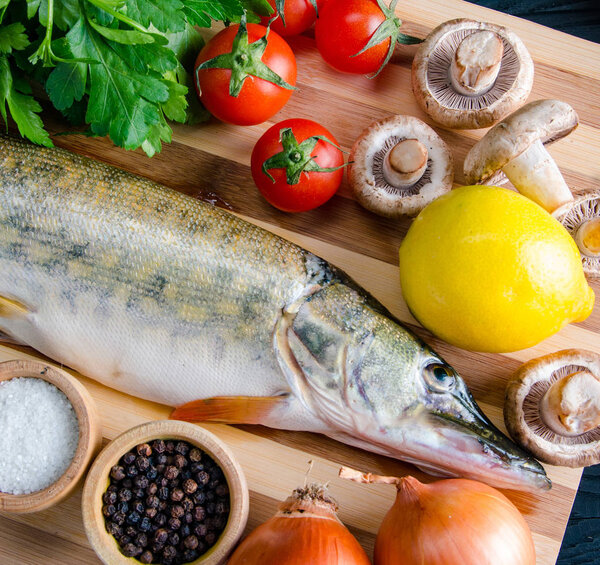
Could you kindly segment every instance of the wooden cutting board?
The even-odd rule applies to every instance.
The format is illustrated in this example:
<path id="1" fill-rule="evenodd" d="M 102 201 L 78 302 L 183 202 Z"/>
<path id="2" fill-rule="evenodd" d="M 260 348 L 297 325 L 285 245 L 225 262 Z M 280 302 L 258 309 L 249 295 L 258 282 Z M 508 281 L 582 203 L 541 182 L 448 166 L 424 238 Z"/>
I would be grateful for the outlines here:
<path id="1" fill-rule="evenodd" d="M 584 323 L 571 326 L 532 349 L 504 355 L 470 353 L 447 345 L 421 329 L 409 313 L 401 295 L 397 270 L 397 249 L 411 221 L 389 221 L 366 212 L 353 200 L 346 183 L 328 204 L 310 213 L 291 215 L 278 212 L 261 199 L 251 180 L 249 165 L 251 149 L 262 132 L 281 119 L 304 116 L 323 123 L 346 149 L 371 121 L 396 113 L 416 115 L 433 125 L 417 106 L 410 88 L 410 65 L 416 47 L 399 47 L 390 65 L 376 80 L 336 73 L 324 64 L 315 48 L 311 33 L 289 41 L 298 58 L 299 88 L 285 108 L 269 123 L 247 128 L 213 123 L 193 127 L 175 126 L 174 142 L 151 160 L 139 152 L 127 152 L 113 147 L 109 141 L 78 136 L 54 137 L 56 144 L 118 166 L 197 197 L 211 198 L 254 222 L 301 245 L 343 268 L 445 357 L 466 380 L 480 406 L 501 429 L 504 386 L 511 373 L 525 360 L 568 347 L 583 347 L 600 353 L 600 305 Z M 206 425 L 230 444 L 246 472 L 251 492 L 250 530 L 270 516 L 292 489 L 304 482 L 309 460 L 315 461 L 310 478 L 329 483 L 341 507 L 340 516 L 371 554 L 378 525 L 396 496 L 393 487 L 355 485 L 336 478 L 340 463 L 383 474 L 413 474 L 422 480 L 432 480 L 411 466 L 347 446 L 314 434 L 286 432 L 255 426 Z M 600 187 L 600 46 L 535 24 L 457 0 L 403 1 L 397 12 L 405 21 L 403 32 L 423 37 L 440 22 L 457 17 L 468 17 L 509 26 L 522 38 L 535 60 L 536 77 L 531 99 L 558 97 L 575 106 L 582 123 L 573 134 L 550 149 L 575 193 Z M 65 503 L 37 515 L 0 517 L 0 563 L 5 564 L 83 564 L 99 562 L 86 541 L 80 514 L 80 499 L 78 494 Z M 534 534 L 538 565 L 554 564 L 581 474 L 580 470 L 546 467 L 555 487 L 545 495 L 506 492 L 523 512 Z M 107 441 L 140 422 L 168 417 L 170 409 L 121 394 L 82 377 L 98 404 L 102 415 L 104 436 Z M 452 148 L 457 166 L 457 183 L 462 181 L 461 165 L 466 153 L 483 131 L 449 132 L 435 127 Z M 27 352 L 0 346 L 0 361 L 27 357 Z M 53 133 L 68 128 L 47 111 L 43 117 Z M 593 287 L 600 296 L 600 284 L 594 282 Z"/>

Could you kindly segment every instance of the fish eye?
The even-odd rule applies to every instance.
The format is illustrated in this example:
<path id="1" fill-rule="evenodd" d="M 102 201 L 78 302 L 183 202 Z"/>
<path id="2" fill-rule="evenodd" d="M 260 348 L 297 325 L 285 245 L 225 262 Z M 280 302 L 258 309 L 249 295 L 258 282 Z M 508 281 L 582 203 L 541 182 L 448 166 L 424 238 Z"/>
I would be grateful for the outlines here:
<path id="1" fill-rule="evenodd" d="M 451 368 L 438 362 L 432 362 L 425 366 L 423 372 L 425 381 L 429 388 L 438 392 L 447 392 L 454 386 L 456 379 L 454 372 Z"/>

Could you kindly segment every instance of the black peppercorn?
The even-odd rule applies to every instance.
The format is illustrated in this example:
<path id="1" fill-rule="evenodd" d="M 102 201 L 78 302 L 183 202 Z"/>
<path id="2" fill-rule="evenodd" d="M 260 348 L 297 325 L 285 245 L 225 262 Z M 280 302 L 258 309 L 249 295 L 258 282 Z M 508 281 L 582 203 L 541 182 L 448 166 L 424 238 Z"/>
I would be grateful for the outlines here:
<path id="1" fill-rule="evenodd" d="M 146 472 L 146 476 L 148 480 L 155 480 L 158 474 L 156 467 L 155 467 L 151 465 L 150 466 Z"/>
<path id="2" fill-rule="evenodd" d="M 107 488 L 107 492 L 110 493 L 115 493 L 119 490 L 118 489 L 117 485 L 113 484 L 112 484 Z"/>
<path id="3" fill-rule="evenodd" d="M 158 489 L 158 485 L 155 483 L 150 483 L 146 489 L 146 494 L 150 495 L 154 495 L 157 493 Z"/>
<path id="4" fill-rule="evenodd" d="M 205 537 L 208 532 L 208 529 L 206 525 L 202 523 L 200 523 L 195 525 L 193 530 L 196 536 L 200 537 L 201 538 Z"/>
<path id="5" fill-rule="evenodd" d="M 121 485 L 123 488 L 127 488 L 131 489 L 133 485 L 132 480 L 131 478 L 126 478 L 122 480 Z"/>
<path id="6" fill-rule="evenodd" d="M 180 530 L 180 534 L 182 537 L 186 537 L 190 535 L 191 533 L 191 529 L 189 525 L 187 524 L 182 524 Z"/>
<path id="7" fill-rule="evenodd" d="M 168 453 L 172 454 L 174 451 L 174 447 L 175 445 L 173 441 L 168 441 L 166 442 L 165 443 L 165 451 Z"/>
<path id="8" fill-rule="evenodd" d="M 157 530 L 154 535 L 154 542 L 164 544 L 167 540 L 169 535 L 167 530 L 162 528 L 158 530 Z"/>
<path id="9" fill-rule="evenodd" d="M 127 522 L 131 524 L 138 524 L 140 521 L 140 514 L 134 511 L 132 511 L 127 517 Z"/>
<path id="10" fill-rule="evenodd" d="M 146 506 L 150 508 L 158 508 L 160 503 L 160 499 L 156 496 L 155 495 L 151 495 L 146 498 Z"/>
<path id="11" fill-rule="evenodd" d="M 149 518 L 145 517 L 140 521 L 139 528 L 142 532 L 146 532 L 150 530 L 151 528 L 151 522 Z"/>
<path id="12" fill-rule="evenodd" d="M 206 515 L 206 511 L 204 507 L 202 506 L 198 506 L 196 507 L 195 507 L 193 515 L 194 515 L 194 519 L 199 522 L 205 519 Z"/>
<path id="13" fill-rule="evenodd" d="M 210 516 L 210 514 L 214 514 L 216 510 L 216 504 L 213 502 L 208 502 L 206 505 L 206 511 Z"/>
<path id="14" fill-rule="evenodd" d="M 138 555 L 142 552 L 142 549 L 138 546 L 132 543 L 128 543 L 122 547 L 122 551 L 125 556 L 130 557 L 134 557 Z"/>
<path id="15" fill-rule="evenodd" d="M 228 505 L 224 502 L 218 502 L 215 508 L 215 512 L 218 514 L 223 514 L 227 512 L 228 512 Z"/>
<path id="16" fill-rule="evenodd" d="M 167 500 L 169 497 L 169 489 L 166 487 L 162 487 L 158 489 L 158 491 L 157 495 L 160 500 Z"/>
<path id="17" fill-rule="evenodd" d="M 135 488 L 138 489 L 146 489 L 149 485 L 149 481 L 147 476 L 145 475 L 139 475 L 134 479 L 133 483 Z"/>
<path id="18" fill-rule="evenodd" d="M 203 463 L 199 462 L 195 462 L 191 464 L 190 468 L 189 468 L 192 473 L 197 473 L 204 470 L 204 466 Z"/>
<path id="19" fill-rule="evenodd" d="M 126 517 L 124 513 L 120 511 L 117 511 L 112 517 L 113 522 L 120 526 L 125 522 Z"/>
<path id="20" fill-rule="evenodd" d="M 176 518 L 180 518 L 186 513 L 181 505 L 175 505 L 171 507 L 171 512 L 170 510 L 171 517 Z"/>
<path id="21" fill-rule="evenodd" d="M 149 542 L 148 537 L 145 533 L 139 533 L 134 539 L 135 544 L 141 547 L 145 547 L 147 546 Z"/>
<path id="22" fill-rule="evenodd" d="M 210 490 L 206 491 L 206 497 L 207 501 L 213 501 L 217 498 L 214 492 L 215 491 Z"/>
<path id="23" fill-rule="evenodd" d="M 156 525 L 162 526 L 166 524 L 167 520 L 167 516 L 163 513 L 158 513 L 153 520 Z"/>
<path id="24" fill-rule="evenodd" d="M 122 533 L 122 528 L 114 522 L 112 521 L 106 523 L 106 528 L 108 533 L 112 535 L 116 538 L 121 536 L 123 532 Z"/>
<path id="25" fill-rule="evenodd" d="M 197 491 L 193 496 L 194 503 L 199 504 L 204 504 L 206 500 L 206 495 L 204 491 Z"/>
<path id="26" fill-rule="evenodd" d="M 123 535 L 118 538 L 118 540 L 120 545 L 123 546 L 128 545 L 126 544 L 131 543 L 131 537 L 126 535 Z"/>
<path id="27" fill-rule="evenodd" d="M 134 502 L 132 507 L 134 511 L 138 512 L 139 514 L 143 514 L 145 510 L 145 507 L 142 501 L 138 500 Z"/>
<path id="28" fill-rule="evenodd" d="M 196 536 L 195 535 L 191 535 L 186 537 L 183 541 L 183 545 L 184 545 L 186 549 L 196 549 L 198 546 L 198 540 Z"/>
<path id="29" fill-rule="evenodd" d="M 215 488 L 215 492 L 219 497 L 223 497 L 229 494 L 229 490 L 227 485 L 221 483 Z"/>
<path id="30" fill-rule="evenodd" d="M 123 467 L 118 465 L 116 465 L 111 468 L 110 476 L 117 481 L 124 479 L 126 475 Z"/>
<path id="31" fill-rule="evenodd" d="M 135 461 L 136 468 L 141 472 L 147 471 L 150 466 L 150 461 L 147 457 L 141 456 L 139 456 Z"/>
<path id="32" fill-rule="evenodd" d="M 183 554 L 182 555 L 184 562 L 188 563 L 193 561 L 197 559 L 199 554 L 196 550 L 185 550 Z"/>
<path id="33" fill-rule="evenodd" d="M 171 517 L 168 521 L 167 523 L 169 528 L 174 531 L 174 530 L 178 530 L 181 526 L 181 523 L 179 519 Z"/>
<path id="34" fill-rule="evenodd" d="M 173 459 L 173 463 L 179 470 L 183 469 L 188 463 L 187 459 L 182 455 L 180 454 L 176 454 Z"/>
<path id="35" fill-rule="evenodd" d="M 137 465 L 129 465 L 126 470 L 126 472 L 127 476 L 132 478 L 138 475 L 138 468 L 135 466 Z"/>
<path id="36" fill-rule="evenodd" d="M 145 509 L 145 514 L 148 518 L 152 519 L 157 515 L 158 511 L 156 508 L 149 507 Z"/>
<path id="37" fill-rule="evenodd" d="M 117 506 L 117 510 L 122 513 L 127 514 L 129 511 L 129 503 L 127 502 L 119 502 Z"/>
<path id="38" fill-rule="evenodd" d="M 117 510 L 114 504 L 108 504 L 103 506 L 102 511 L 102 512 L 105 517 L 109 517 L 113 515 Z"/>
<path id="39" fill-rule="evenodd" d="M 168 543 L 171 545 L 176 546 L 178 545 L 180 541 L 180 537 L 178 533 L 174 532 L 173 532 L 169 534 Z"/>
<path id="40" fill-rule="evenodd" d="M 153 442 L 152 443 L 152 449 L 157 453 L 163 453 L 165 450 L 165 442 L 160 439 Z"/>
<path id="41" fill-rule="evenodd" d="M 182 486 L 183 490 L 186 494 L 192 494 L 197 491 L 198 485 L 193 479 L 188 479 L 183 482 Z"/>
<path id="42" fill-rule="evenodd" d="M 198 462 L 202 460 L 202 452 L 200 449 L 193 447 L 189 452 L 189 457 L 190 461 L 194 462 Z"/>
<path id="43" fill-rule="evenodd" d="M 123 455 L 122 460 L 124 466 L 128 466 L 132 464 L 134 462 L 135 458 L 135 454 L 131 452 L 127 452 L 127 453 Z"/>
<path id="44" fill-rule="evenodd" d="M 132 490 L 134 498 L 140 499 L 145 497 L 145 489 L 140 489 L 142 488 L 138 489 Z"/>
<path id="45" fill-rule="evenodd" d="M 170 495 L 170 499 L 173 501 L 177 502 L 181 501 L 184 497 L 184 492 L 183 490 L 179 488 L 174 488 Z"/>
<path id="46" fill-rule="evenodd" d="M 158 510 L 162 512 L 163 512 L 167 509 L 168 505 L 169 504 L 165 501 L 160 500 Z"/>
<path id="47" fill-rule="evenodd" d="M 157 465 L 166 465 L 168 460 L 168 458 L 166 454 L 160 454 L 156 457 L 156 461 Z"/>
<path id="48" fill-rule="evenodd" d="M 131 500 L 133 496 L 132 492 L 131 490 L 127 488 L 122 488 L 118 493 L 118 500 L 123 502 L 127 502 Z"/>
<path id="49" fill-rule="evenodd" d="M 205 537 L 205 542 L 210 546 L 214 545 L 214 544 L 216 540 L 216 534 L 213 532 L 208 532 Z"/>
<path id="50" fill-rule="evenodd" d="M 136 451 L 138 455 L 142 455 L 148 457 L 152 454 L 152 450 L 149 444 L 145 443 L 137 445 L 136 447 Z"/>
<path id="51" fill-rule="evenodd" d="M 172 561 L 176 557 L 177 553 L 177 552 L 176 548 L 171 545 L 167 545 L 163 550 L 163 559 Z"/>
<path id="52" fill-rule="evenodd" d="M 164 477 L 168 480 L 172 480 L 176 479 L 179 474 L 179 469 L 172 465 L 170 465 L 165 468 L 164 475 Z"/>
<path id="53" fill-rule="evenodd" d="M 115 504 L 117 501 L 117 495 L 116 490 L 114 491 L 108 491 L 104 493 L 102 498 L 104 503 L 107 504 Z"/>
<path id="54" fill-rule="evenodd" d="M 210 481 L 210 477 L 209 473 L 204 470 L 205 471 L 201 471 L 196 474 L 196 480 L 199 485 L 205 485 Z"/>
<path id="55" fill-rule="evenodd" d="M 139 560 L 143 563 L 146 564 L 150 564 L 154 561 L 154 556 L 150 551 L 146 550 L 139 556 Z"/>
<path id="56" fill-rule="evenodd" d="M 184 456 L 188 454 L 190 448 L 189 447 L 189 443 L 180 441 L 176 444 L 175 448 L 175 452 Z"/>

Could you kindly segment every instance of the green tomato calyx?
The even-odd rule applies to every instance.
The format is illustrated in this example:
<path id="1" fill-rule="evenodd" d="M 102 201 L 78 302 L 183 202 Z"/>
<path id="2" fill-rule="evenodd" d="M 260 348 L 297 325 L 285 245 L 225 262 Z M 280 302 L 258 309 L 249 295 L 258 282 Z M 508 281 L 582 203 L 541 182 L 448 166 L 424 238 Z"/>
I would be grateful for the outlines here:
<path id="1" fill-rule="evenodd" d="M 245 13 L 241 20 L 234 39 L 231 52 L 219 55 L 200 64 L 196 69 L 195 75 L 196 85 L 201 93 L 199 81 L 199 71 L 206 69 L 231 69 L 231 75 L 229 90 L 230 96 L 237 97 L 241 90 L 246 79 L 250 76 L 260 78 L 288 90 L 295 90 L 295 87 L 286 82 L 283 78 L 261 61 L 267 46 L 270 27 L 268 27 L 264 36 L 253 43 L 249 43 Z"/>
<path id="2" fill-rule="evenodd" d="M 381 0 L 377 0 L 377 3 L 386 18 L 375 31 L 365 46 L 358 52 L 351 57 L 359 56 L 369 49 L 385 41 L 389 38 L 390 44 L 385 58 L 378 70 L 368 78 L 375 78 L 383 69 L 392 57 L 395 47 L 397 43 L 402 44 L 410 45 L 422 43 L 424 40 L 399 32 L 402 22 L 395 14 L 395 10 L 398 0 L 392 0 L 389 7 Z"/>
<path id="3" fill-rule="evenodd" d="M 333 172 L 347 165 L 345 163 L 337 167 L 322 167 L 317 164 L 311 154 L 319 140 L 327 143 L 342 151 L 340 147 L 334 143 L 325 136 L 319 135 L 311 136 L 299 144 L 295 137 L 291 128 L 284 128 L 280 130 L 280 140 L 283 150 L 264 161 L 262 167 L 262 171 L 266 175 L 275 183 L 275 178 L 267 171 L 270 169 L 286 169 L 287 185 L 294 185 L 298 184 L 302 173 L 317 172 Z"/>

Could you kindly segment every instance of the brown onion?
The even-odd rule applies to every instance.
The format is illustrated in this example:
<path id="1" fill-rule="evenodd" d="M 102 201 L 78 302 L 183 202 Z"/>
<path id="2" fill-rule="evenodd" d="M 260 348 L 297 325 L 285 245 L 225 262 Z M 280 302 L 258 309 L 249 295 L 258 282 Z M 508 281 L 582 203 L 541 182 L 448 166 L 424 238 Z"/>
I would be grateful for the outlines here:
<path id="1" fill-rule="evenodd" d="M 464 479 L 450 479 L 424 484 L 410 476 L 400 478 L 375 476 L 344 468 L 340 472 L 340 476 L 359 482 L 397 484 L 396 500 L 381 524 L 375 544 L 374 565 L 535 565 L 535 548 L 529 527 L 518 509 L 499 491 L 480 482 Z"/>
<path id="2" fill-rule="evenodd" d="M 228 562 L 229 565 L 370 565 L 368 558 L 359 543 L 337 517 L 337 503 L 327 494 L 325 486 L 313 484 L 303 488 L 296 489 L 286 501 L 282 503 L 274 516 L 254 530 L 238 547 Z"/>

